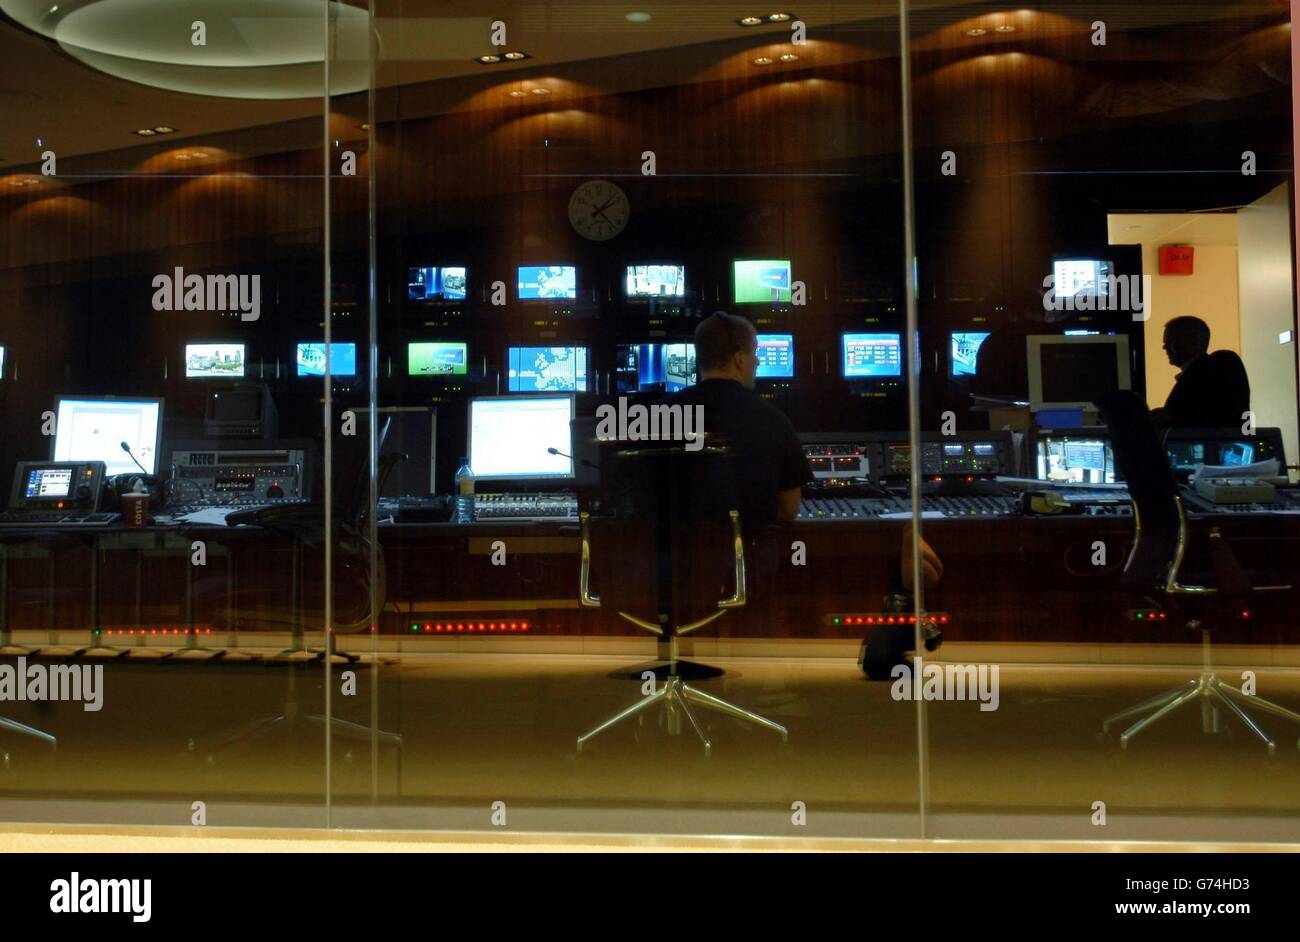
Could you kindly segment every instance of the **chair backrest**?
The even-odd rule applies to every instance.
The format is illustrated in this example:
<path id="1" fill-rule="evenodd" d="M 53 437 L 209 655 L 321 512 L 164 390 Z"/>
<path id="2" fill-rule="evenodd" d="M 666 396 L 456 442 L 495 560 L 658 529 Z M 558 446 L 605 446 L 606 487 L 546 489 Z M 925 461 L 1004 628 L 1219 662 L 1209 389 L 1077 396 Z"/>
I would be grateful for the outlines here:
<path id="1" fill-rule="evenodd" d="M 1135 543 L 1124 568 L 1121 584 L 1127 590 L 1145 591 L 1162 582 L 1174 560 L 1180 535 L 1180 516 L 1177 503 L 1178 486 L 1148 408 L 1141 398 L 1131 391 L 1115 391 L 1096 401 L 1101 417 L 1109 429 L 1117 466 L 1125 480 L 1138 517 Z"/>

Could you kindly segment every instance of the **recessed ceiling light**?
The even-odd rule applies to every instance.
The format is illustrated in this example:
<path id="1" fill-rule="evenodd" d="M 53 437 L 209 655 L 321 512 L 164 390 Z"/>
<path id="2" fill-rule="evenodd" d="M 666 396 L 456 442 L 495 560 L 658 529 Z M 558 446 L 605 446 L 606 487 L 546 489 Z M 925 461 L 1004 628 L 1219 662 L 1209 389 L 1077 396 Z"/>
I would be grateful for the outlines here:
<path id="1" fill-rule="evenodd" d="M 1016 27 L 1014 25 L 1006 24 L 996 27 L 995 31 L 1001 33 L 1010 33 L 1016 31 Z"/>
<path id="2" fill-rule="evenodd" d="M 7 181 L 10 186 L 18 187 L 39 185 L 40 181 L 39 179 L 29 177 L 27 178 L 12 178 Z"/>
<path id="3" fill-rule="evenodd" d="M 54 5 L 48 10 L 49 14 L 53 14 L 57 13 L 59 9 L 59 5 Z"/>
<path id="4" fill-rule="evenodd" d="M 510 97 L 525 97 L 527 93 L 526 91 L 515 89 L 517 90 L 512 90 L 508 93 Z"/>
<path id="5" fill-rule="evenodd" d="M 531 93 L 534 95 L 545 95 L 550 94 L 550 89 L 543 87 L 536 87 L 531 89 Z"/>
<path id="6" fill-rule="evenodd" d="M 361 130 L 369 131 L 371 127 L 369 123 L 364 123 L 359 126 Z"/>
<path id="7" fill-rule="evenodd" d="M 786 53 L 779 57 L 781 62 L 791 62 L 798 61 L 800 57 L 796 54 L 790 53 Z"/>
<path id="8" fill-rule="evenodd" d="M 166 134 L 175 133 L 177 129 L 169 126 L 157 126 L 152 129 L 159 134 Z"/>
<path id="9" fill-rule="evenodd" d="M 528 57 L 526 53 L 515 51 L 504 53 L 505 60 L 515 61 L 524 59 Z"/>
<path id="10" fill-rule="evenodd" d="M 983 36 L 987 33 L 987 29 L 981 28 L 973 28 L 967 31 L 966 35 L 973 37 Z"/>
<path id="11" fill-rule="evenodd" d="M 773 13 L 768 15 L 767 20 L 770 22 L 783 22 L 791 19 L 792 14 L 786 13 Z"/>
<path id="12" fill-rule="evenodd" d="M 772 58 L 765 56 L 754 58 L 753 63 L 761 66 L 771 64 L 774 60 Z"/>
<path id="13" fill-rule="evenodd" d="M 501 57 L 496 55 L 481 55 L 474 60 L 482 64 L 491 64 L 501 62 Z"/>
<path id="14" fill-rule="evenodd" d="M 639 23 L 649 22 L 652 18 L 651 14 L 643 12 L 630 12 L 625 15 L 625 19 L 630 22 Z"/>
<path id="15" fill-rule="evenodd" d="M 145 137 L 152 136 L 156 136 L 158 132 L 156 130 L 149 128 L 144 128 L 131 132 L 137 135 Z"/>
<path id="16" fill-rule="evenodd" d="M 745 16 L 736 21 L 739 25 L 749 27 L 760 25 L 763 21 L 761 17 L 753 16 Z"/>

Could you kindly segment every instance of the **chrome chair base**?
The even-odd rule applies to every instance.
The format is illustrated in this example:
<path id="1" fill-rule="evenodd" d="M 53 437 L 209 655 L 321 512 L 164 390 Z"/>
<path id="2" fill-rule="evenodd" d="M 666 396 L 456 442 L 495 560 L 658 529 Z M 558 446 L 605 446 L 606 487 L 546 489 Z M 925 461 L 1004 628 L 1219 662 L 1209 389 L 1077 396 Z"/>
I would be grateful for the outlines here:
<path id="1" fill-rule="evenodd" d="M 691 704 L 780 733 L 782 743 L 788 742 L 788 731 L 785 727 L 758 714 L 693 687 L 676 675 L 668 677 L 655 693 L 645 696 L 638 702 L 616 714 L 577 738 L 577 751 L 581 753 L 585 744 L 607 730 L 660 704 L 667 710 L 670 734 L 680 730 L 680 717 L 684 715 L 703 744 L 706 757 L 711 755 L 712 743 L 692 708 Z"/>
<path id="2" fill-rule="evenodd" d="M 1206 671 L 1200 677 L 1110 716 L 1102 723 L 1103 732 L 1109 732 L 1113 723 L 1146 713 L 1119 736 L 1120 748 L 1127 748 L 1129 741 L 1148 728 L 1188 704 L 1199 701 L 1202 709 L 1202 728 L 1205 733 L 1217 733 L 1220 728 L 1220 711 L 1225 710 L 1237 718 L 1265 745 L 1270 756 L 1276 755 L 1276 742 L 1261 729 L 1244 707 L 1249 706 L 1290 721 L 1300 724 L 1300 715 L 1268 700 L 1243 693 L 1240 689 L 1218 679 L 1216 674 Z"/>

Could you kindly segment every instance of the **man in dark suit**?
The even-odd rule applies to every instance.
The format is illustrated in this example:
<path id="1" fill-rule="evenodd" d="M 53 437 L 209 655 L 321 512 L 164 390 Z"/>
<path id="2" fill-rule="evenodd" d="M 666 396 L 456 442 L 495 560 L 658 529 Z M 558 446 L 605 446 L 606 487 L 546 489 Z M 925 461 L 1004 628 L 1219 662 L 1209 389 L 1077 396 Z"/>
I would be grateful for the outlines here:
<path id="1" fill-rule="evenodd" d="M 1160 428 L 1218 428 L 1241 427 L 1244 421 L 1243 414 L 1249 411 L 1250 390 L 1247 373 L 1240 357 L 1230 349 L 1209 353 L 1210 328 L 1203 320 L 1191 315 L 1171 319 L 1164 327 L 1163 347 L 1171 364 L 1181 369 L 1164 406 L 1152 411 L 1152 417 Z"/>

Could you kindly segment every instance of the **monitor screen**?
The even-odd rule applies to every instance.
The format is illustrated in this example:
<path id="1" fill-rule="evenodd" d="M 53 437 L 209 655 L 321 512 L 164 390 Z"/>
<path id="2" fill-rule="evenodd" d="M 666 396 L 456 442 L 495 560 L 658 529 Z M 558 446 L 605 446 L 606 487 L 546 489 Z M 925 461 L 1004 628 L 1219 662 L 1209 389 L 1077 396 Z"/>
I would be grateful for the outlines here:
<path id="1" fill-rule="evenodd" d="M 242 378 L 245 374 L 245 345 L 241 343 L 190 343 L 185 345 L 185 378 Z"/>
<path id="2" fill-rule="evenodd" d="M 1032 335 L 1026 338 L 1029 370 L 1029 397 L 1033 411 L 1049 408 L 1087 408 L 1108 393 L 1131 388 L 1128 358 L 1128 338 L 1124 336 L 1078 336 Z"/>
<path id="3" fill-rule="evenodd" d="M 24 499 L 29 500 L 36 500 L 65 498 L 71 496 L 72 468 L 30 468 L 24 488 Z"/>
<path id="4" fill-rule="evenodd" d="M 737 260 L 733 262 L 733 279 L 734 299 L 736 303 L 762 303 L 789 302 L 791 298 L 791 260 Z"/>
<path id="5" fill-rule="evenodd" d="M 1232 467 L 1248 465 L 1261 459 L 1255 444 L 1247 441 L 1166 441 L 1165 445 L 1172 469 L 1181 472 L 1190 472 L 1203 465 L 1219 467 L 1227 466 Z"/>
<path id="6" fill-rule="evenodd" d="M 542 300 L 543 301 L 576 299 L 576 268 L 572 266 L 519 266 L 518 271 L 518 299 L 522 301 Z"/>
<path id="7" fill-rule="evenodd" d="M 848 379 L 901 377 L 901 336 L 896 333 L 844 333 L 842 337 L 842 376 Z"/>
<path id="8" fill-rule="evenodd" d="M 655 297 L 682 298 L 685 293 L 685 267 L 680 265 L 647 264 L 626 266 L 626 297 L 631 298 L 650 298 Z"/>
<path id="9" fill-rule="evenodd" d="M 989 332 L 953 331 L 950 335 L 950 376 L 975 375 L 978 353 L 983 342 L 989 336 Z"/>
<path id="10" fill-rule="evenodd" d="M 1114 457 L 1110 441 L 1104 437 L 1072 436 L 1040 438 L 1037 443 L 1037 462 L 1036 475 L 1039 480 L 1057 483 L 1094 484 L 1116 484 Z"/>
<path id="11" fill-rule="evenodd" d="M 6 350 L 5 346 L 0 346 L 0 378 L 3 378 Z"/>
<path id="12" fill-rule="evenodd" d="M 56 410 L 56 429 L 52 457 L 54 461 L 105 461 L 107 476 L 139 471 L 135 462 L 122 448 L 123 441 L 130 447 L 131 453 L 149 475 L 156 472 L 161 421 L 162 399 L 128 399 L 59 397 Z"/>
<path id="13" fill-rule="evenodd" d="M 322 343 L 298 343 L 296 349 L 297 376 L 323 377 L 325 373 L 326 345 Z M 331 342 L 330 347 L 330 359 L 331 375 L 339 377 L 352 377 L 356 375 L 356 344 L 349 342 Z"/>
<path id="14" fill-rule="evenodd" d="M 1053 261 L 1053 294 L 1058 299 L 1072 298 L 1087 295 L 1099 298 L 1107 297 L 1109 293 L 1109 283 L 1107 277 L 1110 273 L 1110 262 L 1096 259 L 1065 259 Z"/>
<path id="15" fill-rule="evenodd" d="M 466 375 L 468 363 L 466 342 L 415 342 L 408 344 L 408 376 L 437 376 L 446 377 Z"/>
<path id="16" fill-rule="evenodd" d="M 757 339 L 757 349 L 758 363 L 757 378 L 762 379 L 792 378 L 794 374 L 793 338 L 791 334 L 758 334 Z"/>
<path id="17" fill-rule="evenodd" d="M 574 414 L 574 400 L 571 396 L 486 397 L 471 401 L 469 421 L 470 466 L 476 479 L 569 478 L 574 477 L 571 422 Z M 560 454 L 549 453 L 550 448 L 556 449 Z"/>
<path id="18" fill-rule="evenodd" d="M 456 301 L 465 300 L 467 287 L 467 269 L 462 266 L 447 266 L 441 267 L 426 266 L 408 268 L 408 299 L 412 301 L 434 301 L 439 300 Z"/>
<path id="19" fill-rule="evenodd" d="M 696 383 L 696 363 L 694 343 L 679 343 L 669 344 L 655 343 L 635 345 L 620 345 L 617 350 L 615 372 L 617 389 L 621 393 L 656 391 L 676 391 Z"/>
<path id="20" fill-rule="evenodd" d="M 587 392 L 587 349 L 583 347 L 512 347 L 507 350 L 508 392 Z"/>

